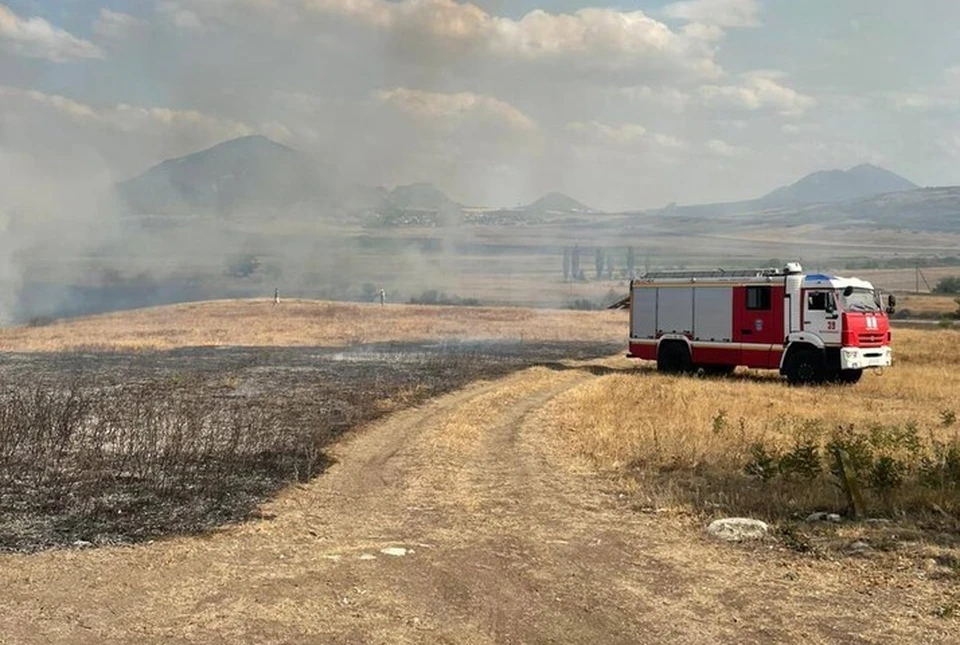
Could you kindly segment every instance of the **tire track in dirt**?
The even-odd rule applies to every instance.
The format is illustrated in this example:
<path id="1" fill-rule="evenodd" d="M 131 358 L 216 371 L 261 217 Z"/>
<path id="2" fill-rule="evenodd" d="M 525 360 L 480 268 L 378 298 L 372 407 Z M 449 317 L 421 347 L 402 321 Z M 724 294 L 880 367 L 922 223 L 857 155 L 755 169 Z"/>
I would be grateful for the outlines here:
<path id="1" fill-rule="evenodd" d="M 337 464 L 312 484 L 292 487 L 263 510 L 272 520 L 249 523 L 200 538 L 180 538 L 135 547 L 0 557 L 0 642 L 142 642 L 413 643 L 657 643 L 881 642 L 896 632 L 889 619 L 871 608 L 874 601 L 897 607 L 896 600 L 879 593 L 865 602 L 851 601 L 849 580 L 840 569 L 799 586 L 783 577 L 783 571 L 748 553 L 708 543 L 680 520 L 632 512 L 602 478 L 576 467 L 555 448 L 543 406 L 597 377 L 587 364 L 532 368 L 493 382 L 480 383 L 394 415 L 344 439 L 332 452 Z M 815 624 L 797 618 L 798 612 L 819 612 Z"/>

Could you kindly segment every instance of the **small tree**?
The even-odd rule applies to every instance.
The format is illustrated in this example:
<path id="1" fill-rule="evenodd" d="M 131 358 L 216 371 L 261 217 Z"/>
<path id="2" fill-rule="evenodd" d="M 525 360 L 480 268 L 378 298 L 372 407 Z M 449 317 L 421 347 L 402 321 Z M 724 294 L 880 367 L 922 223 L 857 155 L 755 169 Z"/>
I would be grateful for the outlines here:
<path id="1" fill-rule="evenodd" d="M 568 281 L 571 273 L 571 253 L 569 247 L 564 247 L 563 252 L 563 275 L 564 281 Z"/>
<path id="2" fill-rule="evenodd" d="M 626 257 L 626 268 L 628 275 L 631 279 L 635 277 L 635 256 L 634 251 L 632 247 L 628 247 Z"/>
<path id="3" fill-rule="evenodd" d="M 595 250 L 595 269 L 596 279 L 598 280 L 602 279 L 604 270 L 605 262 L 604 254 L 602 249 L 598 247 Z"/>
<path id="4" fill-rule="evenodd" d="M 578 245 L 575 245 L 571 252 L 571 275 L 575 278 L 573 279 L 578 279 L 582 272 L 580 265 L 580 250 Z"/>
<path id="5" fill-rule="evenodd" d="M 939 280 L 933 291 L 934 293 L 943 294 L 960 294 L 960 276 L 952 276 L 948 277 L 945 277 Z"/>

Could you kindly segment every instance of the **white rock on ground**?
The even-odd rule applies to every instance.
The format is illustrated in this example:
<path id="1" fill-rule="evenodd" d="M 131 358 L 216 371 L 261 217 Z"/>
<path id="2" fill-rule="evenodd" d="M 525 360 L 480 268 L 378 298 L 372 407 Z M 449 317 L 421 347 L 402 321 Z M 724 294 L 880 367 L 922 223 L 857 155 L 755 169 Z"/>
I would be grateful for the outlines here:
<path id="1" fill-rule="evenodd" d="M 842 518 L 839 514 L 823 512 L 814 512 L 807 516 L 806 521 L 809 522 L 821 522 L 823 521 L 837 523 L 841 522 Z"/>
<path id="2" fill-rule="evenodd" d="M 388 547 L 380 550 L 381 553 L 390 556 L 397 557 L 401 557 L 405 556 L 409 553 L 412 553 L 412 551 L 405 548 L 399 547 Z"/>
<path id="3" fill-rule="evenodd" d="M 760 539 L 766 536 L 769 531 L 769 525 L 762 521 L 748 518 L 725 518 L 713 521 L 706 530 L 709 534 L 719 539 L 732 542 Z"/>

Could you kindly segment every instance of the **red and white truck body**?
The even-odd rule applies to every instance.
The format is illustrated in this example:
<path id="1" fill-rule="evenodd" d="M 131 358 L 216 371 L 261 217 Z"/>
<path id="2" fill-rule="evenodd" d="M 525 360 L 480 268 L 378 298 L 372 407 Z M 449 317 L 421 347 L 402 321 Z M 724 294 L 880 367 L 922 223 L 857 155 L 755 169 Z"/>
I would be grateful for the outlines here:
<path id="1" fill-rule="evenodd" d="M 891 365 L 890 332 L 887 311 L 892 311 L 893 299 L 885 312 L 878 292 L 865 280 L 816 274 L 804 275 L 799 264 L 791 263 L 783 269 L 763 269 L 744 271 L 686 271 L 651 273 L 631 283 L 630 314 L 630 357 L 657 361 L 660 370 L 678 372 L 702 368 L 708 372 L 731 372 L 735 366 L 778 369 L 793 382 L 819 382 L 830 379 L 855 382 L 865 369 L 885 367 Z"/>

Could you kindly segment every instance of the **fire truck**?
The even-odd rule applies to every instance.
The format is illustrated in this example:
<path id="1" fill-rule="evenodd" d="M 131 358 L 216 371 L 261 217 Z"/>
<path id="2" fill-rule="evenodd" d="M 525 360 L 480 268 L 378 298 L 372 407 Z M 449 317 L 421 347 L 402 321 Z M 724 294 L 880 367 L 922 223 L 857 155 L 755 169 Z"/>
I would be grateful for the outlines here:
<path id="1" fill-rule="evenodd" d="M 631 282 L 629 357 L 656 361 L 658 370 L 670 373 L 702 371 L 709 374 L 731 373 L 737 366 L 776 369 L 793 384 L 813 384 L 831 381 L 856 383 L 865 370 L 891 366 L 889 314 L 894 312 L 895 299 L 891 294 L 885 309 L 879 292 L 864 280 L 819 274 L 805 275 L 799 263 L 790 263 L 781 269 L 651 272 Z"/>

